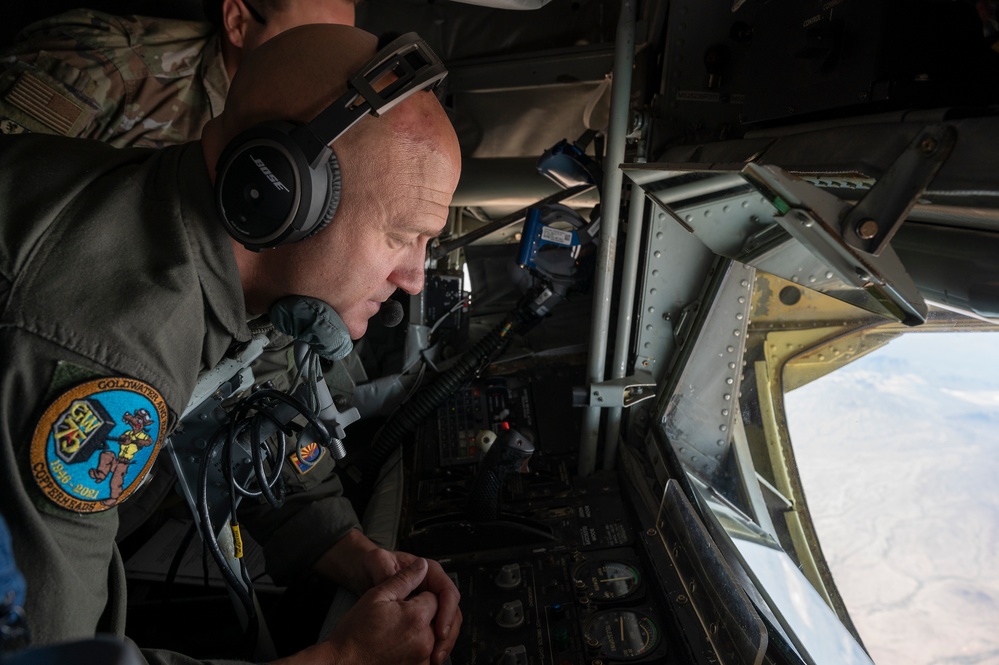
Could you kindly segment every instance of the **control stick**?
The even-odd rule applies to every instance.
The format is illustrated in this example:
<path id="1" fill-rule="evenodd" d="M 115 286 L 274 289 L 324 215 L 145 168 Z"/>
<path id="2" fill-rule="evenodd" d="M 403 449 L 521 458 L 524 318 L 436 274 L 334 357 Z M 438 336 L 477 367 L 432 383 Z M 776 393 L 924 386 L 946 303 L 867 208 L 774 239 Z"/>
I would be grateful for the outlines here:
<path id="1" fill-rule="evenodd" d="M 535 451 L 533 443 L 518 431 L 508 427 L 502 430 L 481 461 L 470 492 L 468 507 L 468 515 L 471 520 L 477 522 L 492 521 L 498 519 L 501 492 L 507 475 L 510 471 L 526 473 L 528 462 Z"/>

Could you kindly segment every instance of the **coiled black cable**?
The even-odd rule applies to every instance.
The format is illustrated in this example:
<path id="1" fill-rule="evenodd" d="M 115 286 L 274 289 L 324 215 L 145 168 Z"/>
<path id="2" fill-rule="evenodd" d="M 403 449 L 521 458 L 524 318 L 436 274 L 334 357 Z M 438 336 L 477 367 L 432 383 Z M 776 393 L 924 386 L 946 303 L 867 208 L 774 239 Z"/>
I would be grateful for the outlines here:
<path id="1" fill-rule="evenodd" d="M 286 455 L 287 436 L 292 433 L 291 420 L 298 415 L 305 417 L 318 435 L 322 446 L 329 448 L 333 443 L 328 430 L 312 409 L 294 396 L 274 389 L 263 388 L 242 399 L 231 409 L 229 420 L 214 433 L 205 450 L 199 470 L 196 502 L 203 542 L 215 561 L 226 583 L 236 596 L 246 613 L 248 644 L 255 645 L 259 635 L 259 619 L 252 596 L 253 588 L 244 560 L 237 552 L 239 576 L 234 573 L 220 547 L 208 500 L 208 475 L 216 450 L 221 447 L 221 471 L 229 489 L 229 525 L 235 542 L 238 538 L 237 506 L 239 497 L 263 497 L 273 508 L 281 507 L 286 491 L 281 475 Z M 235 476 L 232 456 L 234 446 L 248 446 L 252 462 L 252 480 L 256 480 L 256 489 L 240 484 Z M 265 458 L 271 468 L 269 475 L 264 465 Z M 274 447 L 267 442 L 273 438 L 277 440 Z M 239 551 L 242 541 L 234 543 Z"/>
<path id="2" fill-rule="evenodd" d="M 206 447 L 205 456 L 199 469 L 197 506 L 203 541 L 216 563 L 226 583 L 241 603 L 247 616 L 247 632 L 250 644 L 255 644 L 259 634 L 259 621 L 249 588 L 232 572 L 218 542 L 215 529 L 212 523 L 207 496 L 208 474 L 210 459 L 216 448 L 222 444 L 221 428 Z M 246 568 L 240 558 L 240 568 Z"/>

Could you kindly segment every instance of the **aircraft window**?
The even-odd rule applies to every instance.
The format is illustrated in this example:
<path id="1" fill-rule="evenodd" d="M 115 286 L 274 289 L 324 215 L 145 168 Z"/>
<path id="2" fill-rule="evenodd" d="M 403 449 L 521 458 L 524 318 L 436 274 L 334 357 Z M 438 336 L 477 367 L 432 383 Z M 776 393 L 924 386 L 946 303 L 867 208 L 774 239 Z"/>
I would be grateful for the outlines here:
<path id="1" fill-rule="evenodd" d="M 721 265 L 715 285 L 703 296 L 711 303 L 691 327 L 680 370 L 672 374 L 659 404 L 663 437 L 686 472 L 703 516 L 728 543 L 723 547 L 730 564 L 744 572 L 743 584 L 776 640 L 785 643 L 807 662 L 870 662 L 858 640 L 873 637 L 858 630 L 850 611 L 875 611 L 876 628 L 897 643 L 921 644 L 920 621 L 934 621 L 949 643 L 939 653 L 953 654 L 952 621 L 993 628 L 999 618 L 999 583 L 976 585 L 971 575 L 989 576 L 996 543 L 996 500 L 988 494 L 999 467 L 994 431 L 999 419 L 999 323 L 967 316 L 930 304 L 926 322 L 914 328 L 766 272 L 733 262 Z M 877 584 L 860 585 L 864 607 L 840 595 L 838 570 L 830 568 L 827 557 L 837 556 L 881 574 Z M 954 511 L 946 526 L 921 536 L 939 550 L 919 553 L 917 538 L 905 530 L 923 521 L 924 503 Z M 814 398 L 798 411 L 792 438 L 785 403 L 827 383 L 844 387 L 840 398 Z M 904 632 L 882 610 L 908 592 L 922 613 Z M 934 573 L 937 558 L 959 561 L 957 549 L 974 552 L 977 559 L 944 585 Z M 910 563 L 874 566 L 860 553 L 867 543 L 906 552 Z M 964 336 L 933 351 L 910 350 L 908 364 L 877 358 L 921 341 L 954 339 L 956 333 Z M 865 497 L 847 481 L 870 468 L 869 459 L 881 464 Z M 809 462 L 812 475 L 803 479 L 798 468 L 805 444 L 827 457 Z M 914 442 L 891 458 L 866 435 L 897 442 Z M 994 653 L 995 640 L 989 632 L 966 643 L 977 653 Z M 889 524 L 882 508 L 901 501 L 901 526 Z M 882 373 L 878 381 L 871 373 L 851 381 L 851 372 L 873 361 Z M 818 532 L 810 505 L 835 521 Z M 930 616 L 927 606 L 941 606 L 950 599 L 947 617 Z M 910 584 L 893 597 L 885 589 L 893 580 Z M 888 482 L 897 478 L 912 484 L 904 492 Z M 952 445 L 942 434 L 943 424 L 960 442 Z M 927 357 L 940 356 L 940 368 L 932 370 Z M 860 427 L 856 434 L 846 429 L 851 419 Z M 907 416 L 902 405 L 915 409 L 919 416 Z M 918 428 L 918 435 L 905 433 L 908 423 Z M 843 509 L 846 504 L 866 521 Z M 940 543 L 955 543 L 940 552 Z"/>
<path id="2" fill-rule="evenodd" d="M 999 332 L 920 332 L 916 329 L 861 357 L 787 393 L 785 403 L 789 430 L 800 479 L 823 554 L 855 626 L 875 662 L 932 663 L 959 657 L 965 663 L 992 662 L 999 649 L 999 580 L 995 575 L 995 553 L 999 540 L 999 508 L 994 489 L 999 472 Z M 858 340 L 847 339 L 789 360 L 784 374 L 785 384 L 809 364 L 814 375 L 822 357 L 832 360 L 834 348 L 843 353 Z"/>

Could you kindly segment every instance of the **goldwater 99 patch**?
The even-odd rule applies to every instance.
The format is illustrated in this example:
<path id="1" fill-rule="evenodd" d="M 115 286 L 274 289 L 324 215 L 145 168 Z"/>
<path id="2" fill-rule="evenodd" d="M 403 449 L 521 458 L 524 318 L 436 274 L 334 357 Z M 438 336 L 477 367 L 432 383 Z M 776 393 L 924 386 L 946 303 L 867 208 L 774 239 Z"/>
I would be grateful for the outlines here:
<path id="1" fill-rule="evenodd" d="M 31 445 L 32 475 L 43 493 L 57 505 L 74 512 L 87 513 L 107 510 L 123 501 L 140 485 L 154 462 L 163 440 L 167 421 L 167 405 L 156 389 L 141 381 L 120 377 L 95 379 L 74 387 L 57 398 L 44 413 L 36 426 Z"/>

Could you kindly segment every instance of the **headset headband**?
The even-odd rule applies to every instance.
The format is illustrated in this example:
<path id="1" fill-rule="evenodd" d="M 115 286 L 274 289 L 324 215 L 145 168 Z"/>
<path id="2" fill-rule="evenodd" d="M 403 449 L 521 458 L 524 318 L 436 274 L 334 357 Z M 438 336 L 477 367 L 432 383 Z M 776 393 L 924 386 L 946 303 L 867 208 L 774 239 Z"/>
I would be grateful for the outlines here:
<path id="1" fill-rule="evenodd" d="M 369 113 L 377 117 L 420 90 L 435 88 L 447 74 L 447 70 L 437 56 L 415 32 L 409 32 L 394 40 L 382 49 L 348 80 L 347 91 L 309 122 L 293 131 L 292 138 L 301 146 L 310 165 L 315 168 L 329 158 L 329 145 Z M 398 78 L 377 92 L 373 87 L 389 74 L 393 74 Z"/>
<path id="2" fill-rule="evenodd" d="M 272 121 L 249 128 L 232 139 L 220 155 L 216 168 L 216 203 L 222 223 L 230 235 L 249 249 L 257 251 L 297 241 L 315 234 L 331 221 L 339 204 L 342 184 L 339 164 L 330 145 L 366 115 L 380 115 L 418 91 L 433 88 L 448 74 L 440 60 L 416 33 L 406 33 L 383 48 L 347 81 L 347 91 L 306 124 L 283 121 Z"/>

